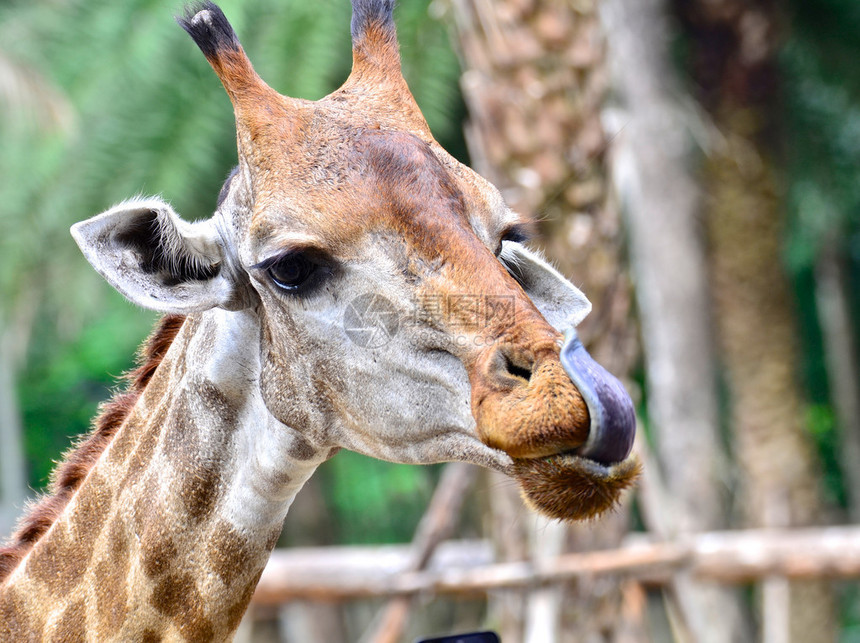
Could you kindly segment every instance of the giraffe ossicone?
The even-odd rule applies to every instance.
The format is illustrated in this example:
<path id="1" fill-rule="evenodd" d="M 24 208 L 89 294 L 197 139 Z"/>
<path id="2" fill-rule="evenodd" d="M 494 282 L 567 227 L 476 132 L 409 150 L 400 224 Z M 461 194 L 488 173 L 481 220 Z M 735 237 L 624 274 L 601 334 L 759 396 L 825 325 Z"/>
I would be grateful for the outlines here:
<path id="1" fill-rule="evenodd" d="M 132 302 L 167 314 L 147 346 L 129 390 L 104 408 L 90 436 L 58 467 L 53 494 L 38 503 L 0 554 L 0 640 L 222 640 L 230 637 L 245 610 L 294 496 L 317 467 L 341 447 L 404 464 L 467 461 L 503 471 L 518 480 L 526 500 L 539 511 L 559 519 L 588 519 L 610 509 L 638 474 L 639 463 L 630 454 L 635 422 L 629 398 L 617 381 L 591 360 L 571 331 L 591 309 L 584 295 L 521 242 L 530 222 L 508 209 L 496 188 L 446 153 L 433 138 L 401 74 L 391 0 L 353 0 L 353 70 L 341 89 L 315 102 L 281 96 L 258 77 L 222 11 L 209 1 L 195 6 L 178 22 L 191 35 L 224 85 L 235 112 L 239 163 L 225 184 L 211 219 L 188 224 L 161 198 L 133 199 L 72 227 L 73 236 L 94 268 Z M 386 304 L 372 311 L 384 337 L 358 324 L 381 297 Z"/>

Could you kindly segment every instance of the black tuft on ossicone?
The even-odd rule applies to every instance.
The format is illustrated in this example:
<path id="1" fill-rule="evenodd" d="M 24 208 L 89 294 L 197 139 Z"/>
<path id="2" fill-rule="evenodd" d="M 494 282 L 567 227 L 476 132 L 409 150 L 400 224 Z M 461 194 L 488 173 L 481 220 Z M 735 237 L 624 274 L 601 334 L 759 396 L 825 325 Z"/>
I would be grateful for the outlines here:
<path id="1" fill-rule="evenodd" d="M 353 11 L 351 25 L 351 33 L 354 40 L 360 39 L 369 25 L 374 24 L 381 25 L 387 28 L 394 29 L 393 11 L 395 2 L 392 0 L 352 0 Z"/>
<path id="2" fill-rule="evenodd" d="M 185 17 L 177 17 L 176 21 L 192 38 L 207 58 L 215 57 L 218 51 L 227 49 L 235 51 L 240 48 L 239 41 L 232 27 L 221 9 L 211 1 L 207 0 L 186 6 Z"/>

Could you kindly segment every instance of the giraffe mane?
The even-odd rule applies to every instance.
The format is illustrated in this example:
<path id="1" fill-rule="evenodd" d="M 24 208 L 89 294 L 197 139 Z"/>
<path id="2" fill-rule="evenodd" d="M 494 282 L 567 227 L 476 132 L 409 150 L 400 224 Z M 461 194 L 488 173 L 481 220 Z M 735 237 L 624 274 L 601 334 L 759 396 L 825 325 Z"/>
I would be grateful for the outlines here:
<path id="1" fill-rule="evenodd" d="M 92 431 L 80 440 L 77 445 L 65 453 L 61 462 L 51 475 L 51 492 L 32 504 L 8 542 L 0 548 L 0 584 L 6 579 L 56 521 L 101 455 L 107 448 L 146 387 L 183 324 L 185 317 L 180 315 L 165 315 L 138 351 L 138 366 L 122 376 L 127 384 L 125 389 L 118 392 L 108 401 L 102 404 L 94 421 Z"/>

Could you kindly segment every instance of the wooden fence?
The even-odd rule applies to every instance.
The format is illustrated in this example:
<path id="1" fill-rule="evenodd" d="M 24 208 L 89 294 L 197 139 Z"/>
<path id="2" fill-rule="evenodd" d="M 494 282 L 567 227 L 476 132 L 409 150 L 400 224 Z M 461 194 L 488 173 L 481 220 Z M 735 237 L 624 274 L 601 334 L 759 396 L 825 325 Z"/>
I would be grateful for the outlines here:
<path id="1" fill-rule="evenodd" d="M 698 534 L 678 542 L 657 542 L 644 535 L 631 534 L 620 549 L 564 554 L 542 566 L 531 562 L 495 562 L 490 541 L 447 541 L 439 545 L 426 568 L 418 571 L 410 569 L 411 545 L 308 548 L 275 551 L 261 579 L 253 600 L 258 605 L 275 605 L 298 599 L 329 601 L 341 601 L 359 598 L 405 596 L 425 593 L 445 595 L 480 595 L 492 590 L 535 587 L 545 584 L 612 576 L 634 579 L 645 584 L 665 584 L 678 572 L 687 572 L 699 580 L 733 584 L 751 582 L 774 576 L 795 579 L 860 577 L 860 527 L 848 526 L 812 529 L 724 531 Z"/>

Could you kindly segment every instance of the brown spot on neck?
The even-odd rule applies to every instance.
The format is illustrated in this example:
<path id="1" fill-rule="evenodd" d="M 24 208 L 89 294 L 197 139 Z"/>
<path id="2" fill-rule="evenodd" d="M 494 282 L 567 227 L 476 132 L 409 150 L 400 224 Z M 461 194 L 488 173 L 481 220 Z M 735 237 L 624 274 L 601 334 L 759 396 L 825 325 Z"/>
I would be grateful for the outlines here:
<path id="1" fill-rule="evenodd" d="M 191 575 L 184 573 L 169 574 L 161 579 L 154 588 L 150 598 L 151 603 L 155 609 L 171 619 L 186 641 L 207 642 L 214 640 L 214 628 L 212 623 L 203 612 L 203 600 L 195 582 Z"/>
<path id="2" fill-rule="evenodd" d="M 86 639 L 86 608 L 83 598 L 65 608 L 57 624 L 53 636 L 48 640 L 52 641 L 61 642 L 82 641 Z"/>
<path id="3" fill-rule="evenodd" d="M 44 617 L 41 612 L 31 613 L 36 607 L 14 587 L 0 593 L 0 641 L 23 641 L 44 630 Z"/>
<path id="4" fill-rule="evenodd" d="M 217 575 L 226 586 L 230 587 L 236 580 L 244 575 L 246 571 L 268 555 L 269 550 L 261 547 L 248 536 L 237 531 L 228 522 L 221 520 L 213 527 L 213 536 L 210 548 L 210 564 Z"/>
<path id="5" fill-rule="evenodd" d="M 292 443 L 288 449 L 288 455 L 293 458 L 300 461 L 307 461 L 312 459 L 318 455 L 317 451 L 310 442 L 300 435 L 296 434 Z"/>

